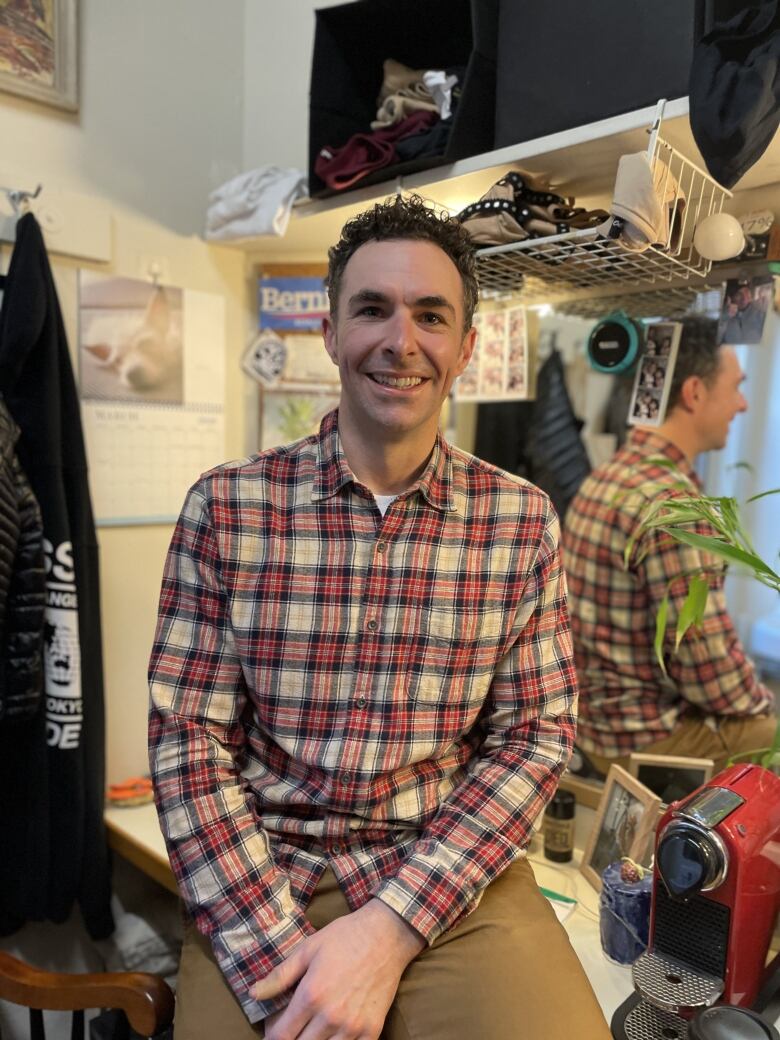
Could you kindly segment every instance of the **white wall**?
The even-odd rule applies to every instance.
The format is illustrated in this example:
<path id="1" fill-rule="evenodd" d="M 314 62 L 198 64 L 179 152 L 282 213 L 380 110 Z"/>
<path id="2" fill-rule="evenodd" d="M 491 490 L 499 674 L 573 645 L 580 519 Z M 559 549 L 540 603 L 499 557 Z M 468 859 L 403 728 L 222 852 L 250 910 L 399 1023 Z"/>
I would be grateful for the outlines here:
<path id="1" fill-rule="evenodd" d="M 310 73 L 316 10 L 342 4 L 345 0 L 280 0 L 272 4 L 265 0 L 247 0 L 244 46 L 245 95 L 243 153 L 245 168 L 250 169 L 269 163 L 308 170 L 308 113 Z"/>
<path id="2" fill-rule="evenodd" d="M 776 406 L 780 393 L 780 320 L 773 310 L 767 316 L 762 343 L 735 348 L 746 377 L 743 389 L 749 410 L 733 420 L 725 450 L 710 455 L 706 467 L 706 489 L 710 494 L 733 496 L 738 500 L 740 514 L 757 552 L 771 566 L 777 571 L 780 549 L 780 496 L 769 496 L 748 505 L 747 500 L 754 495 L 780 486 L 780 409 Z M 751 650 L 751 627 L 758 619 L 777 612 L 780 607 L 777 594 L 732 566 L 727 579 L 726 591 L 730 609 L 740 636 Z M 751 469 L 746 471 L 739 463 L 748 463 Z"/>
<path id="3" fill-rule="evenodd" d="M 242 456 L 251 444 L 251 414 L 257 394 L 238 368 L 251 320 L 243 253 L 206 245 L 200 238 L 208 191 L 242 169 L 244 0 L 222 0 L 218 7 L 208 0 L 81 0 L 81 104 L 76 116 L 0 92 L 0 184 L 31 189 L 41 180 L 45 191 L 78 192 L 108 207 L 112 225 L 110 261 L 102 265 L 55 255 L 52 259 L 72 353 L 76 342 L 76 278 L 78 267 L 143 278 L 151 256 L 160 259 L 169 284 L 223 295 L 226 303 L 226 457 Z M 171 534 L 170 525 L 99 529 L 109 783 L 146 772 L 147 663 L 152 639 L 163 560 Z M 68 925 L 34 924 L 1 941 L 0 946 L 43 966 L 74 971 L 103 967 L 75 912 Z M 18 1019 L 0 1005 L 0 1026 L 4 1036 L 27 1035 L 16 1031 Z M 52 1016 L 46 1031 L 56 1040 L 70 1036 L 64 1016 Z M 6 266 L 9 250 L 2 247 L 2 267 Z"/>
<path id="4" fill-rule="evenodd" d="M 120 201 L 182 234 L 200 234 L 209 190 L 241 169 L 243 122 L 243 34 L 244 0 L 222 0 L 218 8 L 208 0 L 82 0 L 80 5 L 81 67 L 81 106 L 76 115 L 4 94 L 0 95 L 0 176 L 6 163 L 26 173 L 30 181 L 56 181 L 59 187 L 95 193 Z"/>
<path id="5" fill-rule="evenodd" d="M 258 395 L 238 366 L 251 322 L 243 253 L 205 244 L 199 237 L 209 190 L 242 169 L 244 0 L 223 0 L 218 12 L 209 0 L 132 0 L 81 0 L 81 84 L 78 115 L 0 93 L 0 184 L 26 188 L 43 181 L 44 191 L 69 190 L 88 196 L 108 207 L 112 221 L 111 262 L 99 264 L 58 256 L 52 257 L 72 352 L 76 342 L 76 274 L 78 267 L 144 278 L 149 256 L 160 259 L 168 283 L 222 295 L 226 301 L 227 371 L 226 458 L 240 456 L 252 447 L 250 417 Z M 170 526 L 100 528 L 102 612 L 106 687 L 108 781 L 146 772 L 146 672 L 163 561 L 171 533 Z"/>

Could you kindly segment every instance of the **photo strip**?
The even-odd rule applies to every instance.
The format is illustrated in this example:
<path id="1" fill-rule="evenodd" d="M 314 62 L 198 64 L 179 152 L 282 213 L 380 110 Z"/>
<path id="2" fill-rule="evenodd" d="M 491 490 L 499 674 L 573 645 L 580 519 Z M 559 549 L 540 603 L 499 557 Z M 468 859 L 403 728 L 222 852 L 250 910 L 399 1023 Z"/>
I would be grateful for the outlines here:
<path id="1" fill-rule="evenodd" d="M 627 421 L 629 425 L 640 425 L 659 426 L 664 420 L 679 345 L 681 325 L 674 322 L 651 323 L 647 328 L 645 348 L 638 363 Z"/>

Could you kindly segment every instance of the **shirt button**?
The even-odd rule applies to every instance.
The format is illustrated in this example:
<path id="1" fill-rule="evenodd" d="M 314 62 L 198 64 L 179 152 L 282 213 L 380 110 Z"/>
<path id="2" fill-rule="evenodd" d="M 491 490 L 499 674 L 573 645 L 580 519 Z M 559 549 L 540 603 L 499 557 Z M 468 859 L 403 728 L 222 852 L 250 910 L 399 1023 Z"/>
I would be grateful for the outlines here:
<path id="1" fill-rule="evenodd" d="M 348 772 L 344 771 L 340 776 L 340 782 L 345 785 L 349 785 L 352 780 L 352 775 Z"/>
<path id="2" fill-rule="evenodd" d="M 367 622 L 367 626 L 368 630 L 372 631 L 376 631 L 378 624 L 375 619 L 372 619 Z"/>
<path id="3" fill-rule="evenodd" d="M 386 551 L 387 545 L 385 542 L 379 542 L 377 545 L 377 552 L 379 553 L 383 553 Z"/>
<path id="4" fill-rule="evenodd" d="M 330 850 L 331 854 L 335 856 L 339 856 L 342 851 L 342 847 L 337 844 L 332 845 Z"/>
<path id="5" fill-rule="evenodd" d="M 363 696 L 359 696 L 355 701 L 357 708 L 364 708 L 367 703 L 367 699 Z"/>

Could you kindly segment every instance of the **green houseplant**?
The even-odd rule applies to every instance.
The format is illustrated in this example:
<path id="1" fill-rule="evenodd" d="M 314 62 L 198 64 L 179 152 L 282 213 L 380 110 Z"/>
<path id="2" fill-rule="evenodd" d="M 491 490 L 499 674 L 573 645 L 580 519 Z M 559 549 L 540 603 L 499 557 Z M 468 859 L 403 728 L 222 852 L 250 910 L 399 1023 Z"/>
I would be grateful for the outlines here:
<path id="1" fill-rule="evenodd" d="M 636 534 L 626 546 L 624 560 L 626 567 L 635 544 L 645 532 L 656 529 L 683 543 L 710 554 L 715 559 L 712 565 L 704 566 L 690 573 L 687 594 L 678 615 L 675 628 L 675 649 L 689 629 L 702 623 L 709 590 L 708 575 L 721 571 L 725 564 L 734 564 L 745 570 L 757 581 L 780 593 L 780 574 L 756 552 L 740 514 L 739 504 L 735 498 L 722 496 L 690 496 L 690 484 L 680 482 L 677 486 L 681 493 L 678 498 L 656 500 L 649 505 Z M 780 724 L 771 745 L 737 756 L 733 760 L 750 760 L 769 768 L 780 767 Z M 664 673 L 663 644 L 668 624 L 669 596 L 667 591 L 657 613 L 654 646 L 657 659 Z M 780 487 L 747 498 L 745 505 L 780 493 Z M 705 535 L 688 528 L 704 523 L 710 527 L 714 534 Z M 655 458 L 653 462 L 667 468 L 675 468 L 674 464 L 664 458 Z"/>

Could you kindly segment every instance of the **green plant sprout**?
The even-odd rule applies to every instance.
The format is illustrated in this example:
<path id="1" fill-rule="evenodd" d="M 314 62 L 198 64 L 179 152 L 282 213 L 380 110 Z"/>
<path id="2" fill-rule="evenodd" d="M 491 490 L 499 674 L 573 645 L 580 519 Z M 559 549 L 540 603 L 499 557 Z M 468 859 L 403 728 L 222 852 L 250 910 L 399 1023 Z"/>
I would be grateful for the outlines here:
<path id="1" fill-rule="evenodd" d="M 723 562 L 688 572 L 689 583 L 686 597 L 680 609 L 675 629 L 675 651 L 688 630 L 702 625 L 709 591 L 708 574 L 720 572 L 725 564 L 734 564 L 744 569 L 763 585 L 780 593 L 780 574 L 758 555 L 741 519 L 737 500 L 732 497 L 682 494 L 679 498 L 656 500 L 650 504 L 636 533 L 628 542 L 623 556 L 626 568 L 635 544 L 647 530 L 658 530 L 682 543 L 706 552 Z M 750 760 L 767 767 L 780 765 L 780 724 L 771 746 L 736 755 L 731 761 Z M 666 668 L 663 656 L 663 645 L 668 622 L 670 581 L 656 616 L 654 648 L 659 665 L 666 675 Z M 689 525 L 705 523 L 714 531 L 714 535 L 704 535 L 686 529 Z M 755 495 L 746 500 L 748 504 L 780 493 L 779 487 Z M 652 463 L 676 470 L 676 463 L 664 458 L 652 458 Z M 672 486 L 683 492 L 690 492 L 690 485 L 682 481 Z"/>

